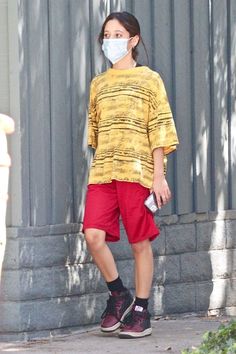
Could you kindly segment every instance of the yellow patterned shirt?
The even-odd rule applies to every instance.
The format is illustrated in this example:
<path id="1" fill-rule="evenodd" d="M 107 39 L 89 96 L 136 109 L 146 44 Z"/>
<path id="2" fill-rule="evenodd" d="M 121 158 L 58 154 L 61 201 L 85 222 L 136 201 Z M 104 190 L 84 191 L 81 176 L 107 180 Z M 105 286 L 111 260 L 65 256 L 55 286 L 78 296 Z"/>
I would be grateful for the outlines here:
<path id="1" fill-rule="evenodd" d="M 90 171 L 89 182 L 91 184 L 109 183 L 113 180 L 137 182 L 146 187 L 151 189 L 153 178 L 153 171 L 154 165 L 152 153 L 155 148 L 163 147 L 165 156 L 175 150 L 178 143 L 178 139 L 175 126 L 164 85 L 160 75 L 146 66 L 140 66 L 129 69 L 115 69 L 111 68 L 95 77 L 91 82 L 90 93 L 89 116 L 88 145 L 92 147 L 96 150 Z"/>

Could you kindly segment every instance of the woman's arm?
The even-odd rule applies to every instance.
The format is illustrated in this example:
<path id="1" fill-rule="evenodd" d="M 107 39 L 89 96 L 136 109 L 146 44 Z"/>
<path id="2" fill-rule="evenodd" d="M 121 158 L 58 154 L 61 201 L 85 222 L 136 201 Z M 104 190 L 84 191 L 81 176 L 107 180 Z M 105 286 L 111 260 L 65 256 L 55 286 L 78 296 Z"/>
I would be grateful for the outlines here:
<path id="1" fill-rule="evenodd" d="M 157 201 L 158 207 L 160 208 L 167 203 L 168 203 L 171 198 L 171 193 L 167 182 L 165 177 L 164 170 L 164 152 L 163 148 L 157 148 L 153 150 L 154 168 L 153 184 L 152 189 L 155 193 Z"/>

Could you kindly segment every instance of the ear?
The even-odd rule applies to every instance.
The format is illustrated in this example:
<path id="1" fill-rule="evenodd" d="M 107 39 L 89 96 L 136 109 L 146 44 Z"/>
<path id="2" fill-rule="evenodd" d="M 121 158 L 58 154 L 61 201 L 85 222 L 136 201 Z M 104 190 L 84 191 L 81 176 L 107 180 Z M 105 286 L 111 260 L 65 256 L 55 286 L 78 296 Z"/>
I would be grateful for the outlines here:
<path id="1" fill-rule="evenodd" d="M 132 38 L 131 43 L 133 48 L 134 48 L 138 45 L 140 38 L 140 36 L 138 35 L 136 35 Z"/>

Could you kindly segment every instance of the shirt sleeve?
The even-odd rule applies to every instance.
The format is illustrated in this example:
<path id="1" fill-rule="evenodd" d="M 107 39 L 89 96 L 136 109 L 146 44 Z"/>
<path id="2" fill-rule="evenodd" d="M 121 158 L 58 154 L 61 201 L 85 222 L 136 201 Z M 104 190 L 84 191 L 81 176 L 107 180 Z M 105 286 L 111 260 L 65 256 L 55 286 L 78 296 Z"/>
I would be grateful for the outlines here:
<path id="1" fill-rule="evenodd" d="M 97 148 L 97 136 L 98 132 L 97 117 L 96 110 L 95 97 L 95 93 L 93 81 L 90 86 L 90 94 L 89 105 L 88 124 L 88 145 L 95 149 Z"/>
<path id="2" fill-rule="evenodd" d="M 154 89 L 151 96 L 150 103 L 150 110 L 148 126 L 148 133 L 150 145 L 152 151 L 157 148 L 162 147 L 164 148 L 164 154 L 166 155 L 170 153 L 176 149 L 176 145 L 179 144 L 178 138 L 175 125 L 172 114 L 167 95 L 164 84 L 160 76 L 158 74 L 158 79 Z"/>

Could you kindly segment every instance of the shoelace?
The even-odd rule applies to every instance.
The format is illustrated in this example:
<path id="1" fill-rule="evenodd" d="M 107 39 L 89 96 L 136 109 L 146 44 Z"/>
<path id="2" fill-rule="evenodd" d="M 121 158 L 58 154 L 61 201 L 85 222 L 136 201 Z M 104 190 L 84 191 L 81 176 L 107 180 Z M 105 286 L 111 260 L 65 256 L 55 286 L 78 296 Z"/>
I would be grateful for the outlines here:
<path id="1" fill-rule="evenodd" d="M 141 313 L 139 313 L 136 311 L 133 310 L 127 314 L 123 321 L 121 321 L 122 325 L 126 324 L 130 324 L 134 322 L 141 322 L 142 320 L 142 318 Z"/>

